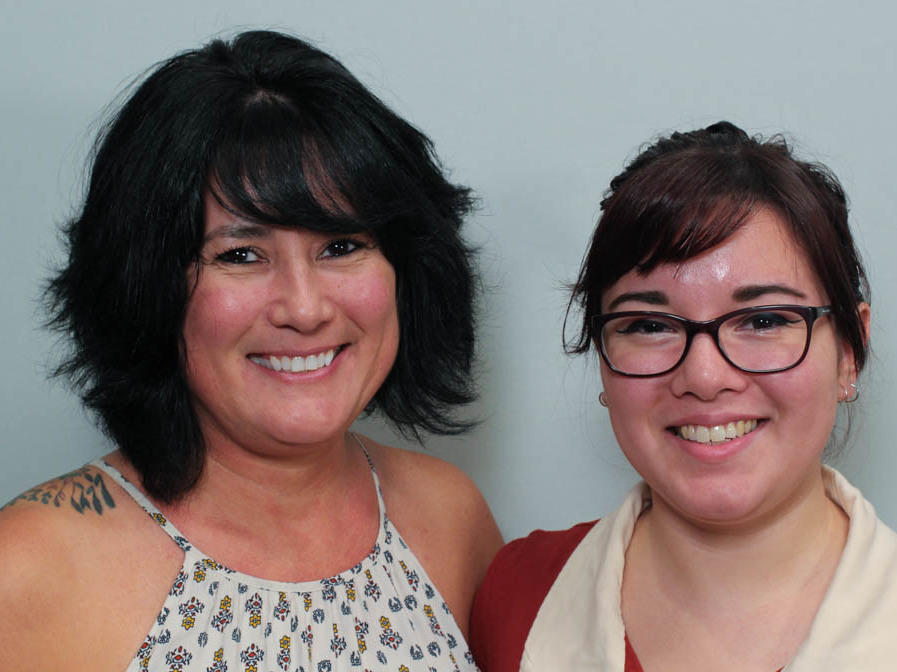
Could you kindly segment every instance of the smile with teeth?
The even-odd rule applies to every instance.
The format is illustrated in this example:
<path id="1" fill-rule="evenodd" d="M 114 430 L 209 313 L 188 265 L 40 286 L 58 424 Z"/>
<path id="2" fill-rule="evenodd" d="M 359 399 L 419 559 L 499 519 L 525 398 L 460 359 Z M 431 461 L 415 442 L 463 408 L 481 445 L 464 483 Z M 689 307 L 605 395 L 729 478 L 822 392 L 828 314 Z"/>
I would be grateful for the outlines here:
<path id="1" fill-rule="evenodd" d="M 297 373 L 313 371 L 329 366 L 337 353 L 339 349 L 331 349 L 323 352 L 306 356 L 265 356 L 253 355 L 249 357 L 251 361 L 263 367 L 277 371 Z"/>
<path id="2" fill-rule="evenodd" d="M 758 427 L 758 419 L 732 421 L 724 425 L 723 424 L 710 426 L 696 425 L 683 425 L 672 429 L 674 433 L 686 440 L 702 443 L 721 443 L 745 435 Z"/>

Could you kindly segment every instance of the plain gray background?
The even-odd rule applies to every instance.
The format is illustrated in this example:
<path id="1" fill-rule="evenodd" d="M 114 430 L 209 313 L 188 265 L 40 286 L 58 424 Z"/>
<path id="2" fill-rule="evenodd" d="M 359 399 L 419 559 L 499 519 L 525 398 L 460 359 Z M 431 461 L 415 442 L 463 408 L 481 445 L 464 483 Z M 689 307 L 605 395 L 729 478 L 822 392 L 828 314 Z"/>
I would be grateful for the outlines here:
<path id="1" fill-rule="evenodd" d="M 481 401 L 470 411 L 484 422 L 464 439 L 430 439 L 428 449 L 463 467 L 479 484 L 509 539 L 537 527 L 562 527 L 609 512 L 636 478 L 615 445 L 604 410 L 597 406 L 597 365 L 592 356 L 571 360 L 562 354 L 560 332 L 566 298 L 563 285 L 574 278 L 607 184 L 646 139 L 677 129 L 688 130 L 724 118 L 762 134 L 786 131 L 806 156 L 825 162 L 840 176 L 851 199 L 854 232 L 869 269 L 873 293 L 873 356 L 862 380 L 848 454 L 836 463 L 862 489 L 888 523 L 897 527 L 897 496 L 891 486 L 897 466 L 891 435 L 895 395 L 889 383 L 897 368 L 894 211 L 897 98 L 895 93 L 897 8 L 890 2 L 685 1 L 473 2 L 270 0 L 265 2 L 157 0 L 150 2 L 3 0 L 0 28 L 0 178 L 2 223 L 0 313 L 0 503 L 33 484 L 99 456 L 110 448 L 63 384 L 46 380 L 56 343 L 41 329 L 40 288 L 50 266 L 61 258 L 55 229 L 77 207 L 86 155 L 105 108 L 122 89 L 151 64 L 178 51 L 245 28 L 271 27 L 299 34 L 338 57 L 391 106 L 430 135 L 455 180 L 474 186 L 483 204 L 467 231 L 482 248 L 481 264 L 489 287 L 481 323 Z M 373 436 L 393 442 L 389 431 L 377 420 L 360 423 Z"/>

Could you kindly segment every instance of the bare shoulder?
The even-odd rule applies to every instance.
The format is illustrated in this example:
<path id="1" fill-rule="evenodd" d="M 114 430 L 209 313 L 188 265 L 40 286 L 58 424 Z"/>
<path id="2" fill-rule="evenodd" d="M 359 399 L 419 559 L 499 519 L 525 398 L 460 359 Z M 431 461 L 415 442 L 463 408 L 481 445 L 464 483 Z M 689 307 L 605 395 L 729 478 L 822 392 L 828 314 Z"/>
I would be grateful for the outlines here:
<path id="1" fill-rule="evenodd" d="M 19 585 L 21 590 L 29 589 L 29 582 L 16 580 L 29 574 L 41 577 L 46 585 L 60 579 L 77 567 L 79 558 L 97 548 L 105 537 L 114 537 L 116 530 L 123 522 L 116 510 L 117 502 L 112 490 L 107 484 L 108 478 L 98 467 L 86 466 L 33 487 L 13 499 L 0 509 L 0 536 L 4 543 L 0 544 L 0 566 L 14 570 L 13 577 L 7 572 L 0 573 L 3 600 Z"/>
<path id="2" fill-rule="evenodd" d="M 398 448 L 377 443 L 367 439 L 365 444 L 369 449 L 376 468 L 393 480 L 395 486 L 430 489 L 435 487 L 449 489 L 461 488 L 466 492 L 478 492 L 476 486 L 467 474 L 449 462 L 425 453 Z"/>
<path id="3" fill-rule="evenodd" d="M 5 652 L 28 651 L 29 666 L 35 669 L 55 669 L 89 660 L 89 648 L 99 640 L 113 641 L 119 634 L 128 650 L 136 650 L 127 633 L 116 631 L 131 625 L 128 619 L 107 619 L 117 603 L 125 611 L 130 608 L 128 591 L 118 589 L 134 581 L 127 569 L 143 567 L 133 559 L 151 544 L 146 543 L 148 518 L 101 469 L 86 466 L 29 489 L 6 504 L 0 512 L 0 669 L 6 669 Z M 138 600 L 142 589 L 134 589 L 131 593 Z"/>
<path id="4" fill-rule="evenodd" d="M 456 533 L 478 536 L 493 529 L 495 524 L 488 506 L 476 484 L 465 472 L 448 462 L 430 455 L 383 445 L 368 440 L 365 444 L 371 446 L 371 456 L 384 484 L 384 492 L 394 518 L 393 508 L 410 509 L 429 519 L 429 524 L 455 528 Z"/>
<path id="5" fill-rule="evenodd" d="M 107 485 L 107 476 L 94 466 L 86 466 L 33 487 L 13 499 L 0 509 L 0 537 L 5 541 L 0 546 L 0 561 L 6 566 L 15 561 L 25 562 L 22 572 L 36 566 L 47 569 L 46 565 L 65 561 L 71 551 L 91 541 L 94 534 L 101 533 L 117 521 L 114 513 L 116 502 L 112 492 Z"/>
<path id="6" fill-rule="evenodd" d="M 70 616 L 66 600 L 59 600 L 60 595 L 71 596 L 86 564 L 92 562 L 97 538 L 109 524 L 109 515 L 116 506 L 101 470 L 87 466 L 31 488 L 6 504 L 0 511 L 0 596 L 0 650 L 11 650 L 11 644 L 34 651 L 38 659 L 48 663 L 55 662 L 47 648 L 39 646 L 40 637 L 48 632 L 60 632 L 63 618 Z"/>
<path id="7" fill-rule="evenodd" d="M 28 503 L 47 507 L 70 509 L 78 514 L 91 513 L 101 515 L 107 510 L 115 507 L 115 502 L 106 484 L 108 477 L 99 469 L 91 465 L 87 465 L 31 488 L 13 499 L 3 506 L 0 512 L 17 507 L 17 511 L 28 507 Z"/>
<path id="8" fill-rule="evenodd" d="M 461 470 L 445 461 L 432 456 L 382 445 L 365 440 L 373 461 L 380 475 L 389 516 L 450 607 L 462 631 L 466 636 L 469 611 L 474 592 L 484 576 L 489 564 L 503 542 L 500 532 L 485 500 L 473 480 Z"/>

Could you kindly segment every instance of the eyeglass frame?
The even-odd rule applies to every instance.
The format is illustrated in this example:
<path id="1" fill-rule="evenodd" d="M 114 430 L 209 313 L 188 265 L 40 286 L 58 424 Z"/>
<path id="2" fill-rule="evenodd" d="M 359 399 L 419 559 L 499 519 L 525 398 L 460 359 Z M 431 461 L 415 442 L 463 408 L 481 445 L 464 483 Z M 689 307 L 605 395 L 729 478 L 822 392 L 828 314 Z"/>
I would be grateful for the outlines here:
<path id="1" fill-rule="evenodd" d="M 825 315 L 834 313 L 832 306 L 811 306 L 780 304 L 753 306 L 732 311 L 710 320 L 696 321 L 675 314 L 657 311 L 625 311 L 602 314 L 592 317 L 593 339 L 597 344 L 600 355 L 611 371 L 623 376 L 637 378 L 648 378 L 661 376 L 671 372 L 680 366 L 687 356 L 695 335 L 705 333 L 711 336 L 719 352 L 727 363 L 742 372 L 753 374 L 779 373 L 794 368 L 803 362 L 809 350 L 813 326 L 816 320 Z M 778 310 L 794 312 L 803 318 L 807 326 L 807 335 L 803 351 L 797 361 L 788 366 L 769 370 L 752 370 L 741 367 L 734 363 L 722 348 L 719 339 L 719 328 L 723 323 L 736 316 L 765 310 Z M 605 324 L 615 318 L 639 316 L 638 315 L 671 319 L 681 324 L 685 328 L 686 340 L 682 355 L 674 365 L 662 372 L 642 374 L 621 371 L 612 365 L 606 352 L 602 337 L 602 331 Z"/>

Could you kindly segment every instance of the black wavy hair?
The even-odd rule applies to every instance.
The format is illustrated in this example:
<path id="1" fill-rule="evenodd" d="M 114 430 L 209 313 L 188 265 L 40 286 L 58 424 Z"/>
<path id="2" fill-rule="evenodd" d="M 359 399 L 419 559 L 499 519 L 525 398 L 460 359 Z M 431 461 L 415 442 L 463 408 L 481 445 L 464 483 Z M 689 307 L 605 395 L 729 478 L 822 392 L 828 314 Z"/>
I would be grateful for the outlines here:
<path id="1" fill-rule="evenodd" d="M 770 207 L 781 216 L 798 246 L 805 252 L 829 299 L 838 333 L 852 349 L 858 372 L 867 358 L 867 345 L 858 303 L 869 300 L 868 282 L 848 225 L 848 208 L 845 193 L 835 176 L 825 165 L 797 160 L 783 136 L 753 137 L 729 122 L 724 121 L 686 133 L 676 132 L 649 145 L 613 179 L 601 203 L 602 213 L 572 290 L 566 317 L 574 307 L 581 309 L 582 321 L 578 334 L 564 341 L 568 354 L 587 353 L 598 335 L 593 332 L 594 317 L 600 315 L 603 293 L 632 268 L 647 275 L 660 264 L 683 262 L 718 245 L 734 234 L 757 208 Z"/>
<path id="2" fill-rule="evenodd" d="M 455 406 L 473 401 L 474 322 L 478 284 L 471 250 L 459 233 L 475 202 L 469 189 L 449 183 L 428 138 L 385 106 L 334 58 L 294 36 L 257 30 L 178 54 L 154 67 L 98 135 L 82 211 L 63 228 L 69 260 L 50 280 L 45 295 L 50 325 L 70 339 L 71 351 L 56 373 L 68 378 L 104 429 L 139 472 L 148 494 L 166 503 L 184 496 L 200 477 L 205 459 L 204 443 L 184 373 L 182 326 L 190 291 L 189 268 L 198 257 L 204 236 L 203 193 L 209 189 L 236 214 L 265 225 L 373 235 L 395 270 L 400 339 L 396 362 L 366 412 L 380 411 L 402 433 L 420 440 L 420 431 L 448 434 L 463 432 L 471 424 L 456 417 Z"/>

